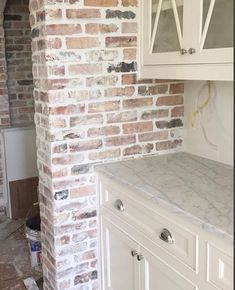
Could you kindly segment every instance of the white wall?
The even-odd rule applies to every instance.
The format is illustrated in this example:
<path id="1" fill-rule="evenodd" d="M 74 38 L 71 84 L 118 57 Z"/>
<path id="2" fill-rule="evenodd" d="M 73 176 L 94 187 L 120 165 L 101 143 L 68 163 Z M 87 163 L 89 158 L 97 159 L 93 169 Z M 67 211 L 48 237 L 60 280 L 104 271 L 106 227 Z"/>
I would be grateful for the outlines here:
<path id="1" fill-rule="evenodd" d="M 203 131 L 200 126 L 199 115 L 196 116 L 195 128 L 192 128 L 191 123 L 191 115 L 196 109 L 196 105 L 198 93 L 204 82 L 200 81 L 185 81 L 185 126 L 183 150 L 190 153 L 221 162 L 226 164 L 233 165 L 233 82 L 214 82 L 217 92 L 216 97 L 211 99 L 210 103 L 205 108 L 202 114 L 203 126 L 210 141 L 218 147 L 216 149 L 209 145 L 204 138 Z M 201 104 L 206 100 L 207 90 L 203 90 L 199 103 Z"/>
<path id="2" fill-rule="evenodd" d="M 38 176 L 37 164 L 36 153 L 36 133 L 34 127 L 28 126 L 28 127 L 3 129 L 1 131 L 3 139 L 5 163 L 6 165 L 6 170 L 7 178 L 8 182 L 13 181 L 34 177 Z"/>

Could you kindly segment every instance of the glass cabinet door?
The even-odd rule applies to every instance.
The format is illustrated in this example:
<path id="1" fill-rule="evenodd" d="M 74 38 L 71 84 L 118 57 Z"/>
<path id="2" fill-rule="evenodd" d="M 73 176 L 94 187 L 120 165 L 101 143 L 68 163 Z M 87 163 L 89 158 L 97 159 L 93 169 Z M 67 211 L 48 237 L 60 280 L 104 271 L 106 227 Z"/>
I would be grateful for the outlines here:
<path id="1" fill-rule="evenodd" d="M 185 53 L 183 44 L 184 40 L 184 10 L 185 0 L 148 0 L 144 5 L 142 16 L 143 20 L 142 32 L 144 51 L 144 57 L 148 64 L 153 64 L 156 62 L 159 64 L 178 63 L 182 63 L 181 56 Z"/>
<path id="2" fill-rule="evenodd" d="M 197 62 L 206 63 L 231 63 L 233 59 L 233 0 L 201 0 L 203 1 L 194 0 L 199 2 L 202 6 L 200 10 L 201 11 L 200 18 L 200 35 L 198 45 L 196 49 L 191 52 L 196 55 L 193 59 Z"/>
<path id="3" fill-rule="evenodd" d="M 204 0 L 203 3 L 202 28 L 202 45 L 203 49 L 228 48 L 233 46 L 233 0 L 218 0 L 214 1 L 210 0 Z"/>

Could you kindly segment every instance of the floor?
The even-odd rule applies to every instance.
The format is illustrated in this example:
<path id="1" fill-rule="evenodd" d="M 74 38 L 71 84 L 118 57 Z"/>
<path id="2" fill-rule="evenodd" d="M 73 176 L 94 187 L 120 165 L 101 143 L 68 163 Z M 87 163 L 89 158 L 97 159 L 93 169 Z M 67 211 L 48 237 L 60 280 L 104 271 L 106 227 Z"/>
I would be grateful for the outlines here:
<path id="1" fill-rule="evenodd" d="M 12 220 L 4 216 L 0 216 L 0 290 L 23 290 L 27 289 L 22 281 L 25 279 L 31 277 L 36 281 L 39 289 L 43 289 L 42 284 L 42 274 L 32 269 L 30 263 L 30 259 L 28 246 L 24 231 L 24 220 Z"/>

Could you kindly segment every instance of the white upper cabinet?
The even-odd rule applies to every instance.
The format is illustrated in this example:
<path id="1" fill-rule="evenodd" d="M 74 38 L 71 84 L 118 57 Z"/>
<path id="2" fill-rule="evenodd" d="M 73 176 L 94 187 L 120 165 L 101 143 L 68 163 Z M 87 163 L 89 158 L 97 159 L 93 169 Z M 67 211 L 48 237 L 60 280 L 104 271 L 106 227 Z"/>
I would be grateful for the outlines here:
<path id="1" fill-rule="evenodd" d="M 232 80 L 233 62 L 233 0 L 147 0 L 149 1 L 141 0 L 140 26 L 140 49 L 139 53 L 141 65 L 140 72 L 140 77 L 162 78 L 191 79 Z"/>

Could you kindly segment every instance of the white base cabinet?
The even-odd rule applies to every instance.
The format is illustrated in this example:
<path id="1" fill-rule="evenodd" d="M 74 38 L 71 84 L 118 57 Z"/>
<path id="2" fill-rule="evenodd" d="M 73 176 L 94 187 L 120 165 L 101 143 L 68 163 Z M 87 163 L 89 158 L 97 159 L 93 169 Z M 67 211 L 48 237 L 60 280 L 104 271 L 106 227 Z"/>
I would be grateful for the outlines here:
<path id="1" fill-rule="evenodd" d="M 213 235 L 166 210 L 152 203 L 147 198 L 138 195 L 122 185 L 99 173 L 99 217 L 101 276 L 101 290 L 219 290 L 233 290 L 233 245 L 228 242 Z"/>

